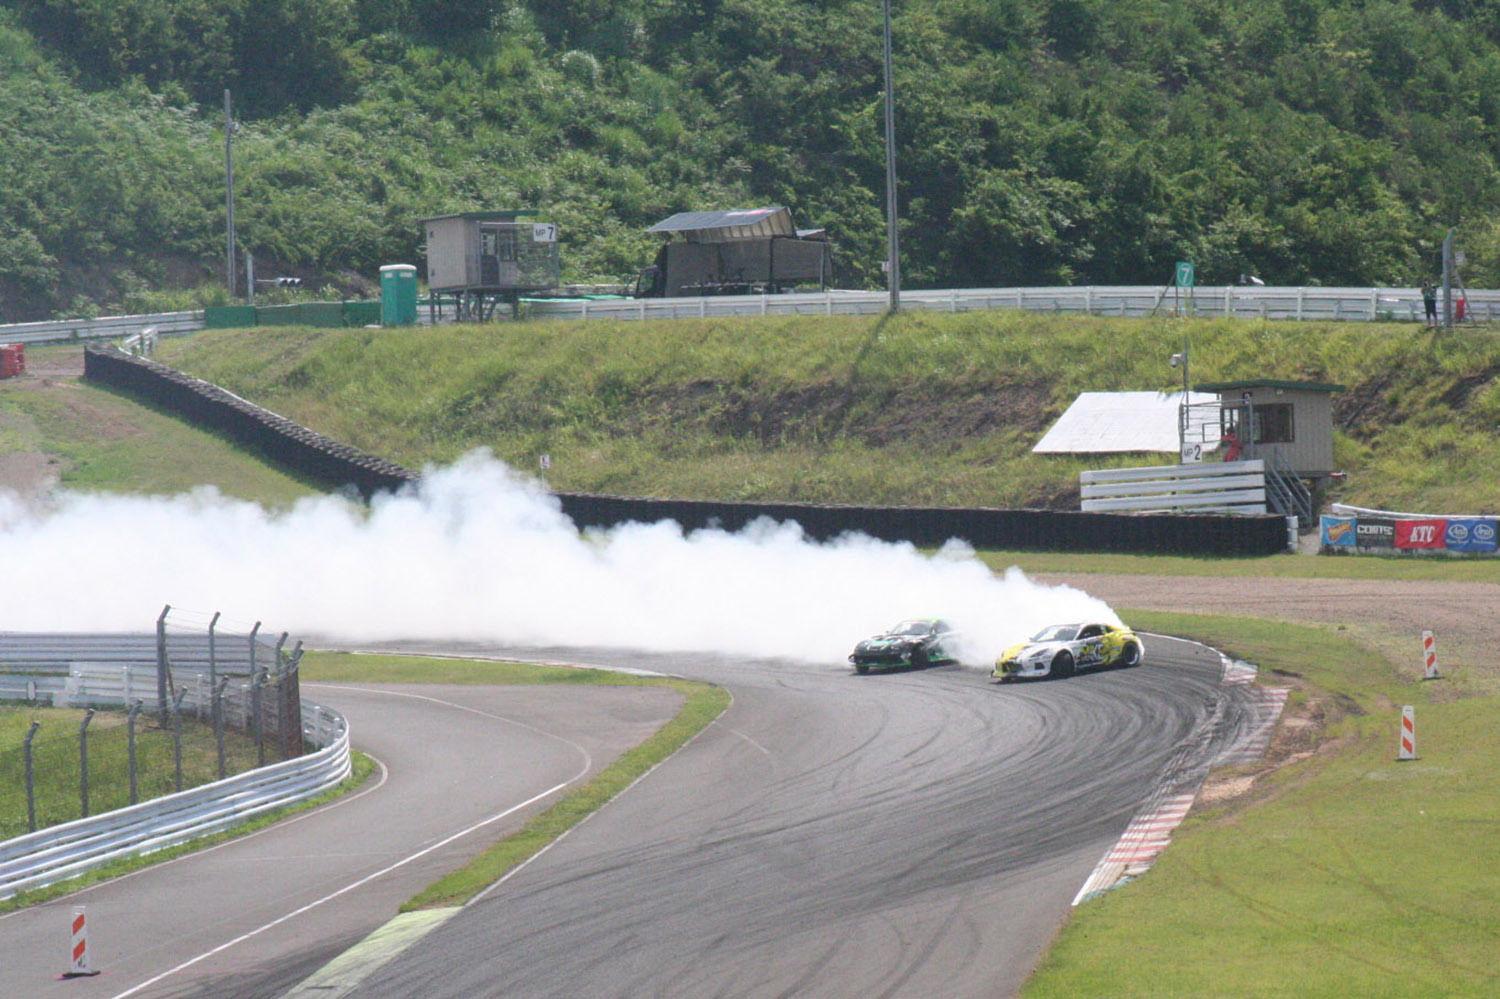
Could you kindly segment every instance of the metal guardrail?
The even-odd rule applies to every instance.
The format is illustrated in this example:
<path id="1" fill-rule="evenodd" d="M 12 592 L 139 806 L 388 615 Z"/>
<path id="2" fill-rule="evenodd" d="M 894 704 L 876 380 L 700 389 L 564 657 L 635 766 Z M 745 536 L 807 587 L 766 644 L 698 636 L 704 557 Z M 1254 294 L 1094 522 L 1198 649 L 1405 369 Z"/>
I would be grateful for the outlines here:
<path id="1" fill-rule="evenodd" d="M 1313 321 L 1422 321 L 1425 314 L 1419 288 L 1224 286 L 1177 290 L 1160 286 L 1041 286 L 1021 288 L 902 290 L 902 307 L 909 311 L 967 312 L 998 309 L 1136 317 L 1162 314 Z M 523 299 L 523 315 L 529 318 L 634 320 L 757 315 L 877 315 L 887 310 L 889 299 L 886 291 L 831 291 L 815 293 L 661 299 Z M 0 343 L 45 343 L 124 339 L 153 326 L 159 334 L 192 332 L 206 327 L 202 310 L 170 313 L 0 325 Z M 1500 290 L 1467 290 L 1465 319 L 1489 322 L 1500 317 Z M 419 308 L 418 323 L 433 322 L 427 306 Z M 453 322 L 457 317 L 448 311 L 438 313 L 437 322 Z"/>
<path id="2" fill-rule="evenodd" d="M 74 877 L 117 859 L 150 853 L 228 828 L 258 814 L 316 796 L 336 786 L 351 773 L 348 724 L 341 714 L 319 705 L 303 703 L 301 715 L 304 738 L 319 751 L 171 795 L 85 819 L 81 819 L 0 842 L 0 898 Z M 62 683 L 83 678 L 66 696 L 70 699 L 82 693 L 88 702 L 124 705 L 132 683 L 146 685 L 155 681 L 148 671 L 112 667 L 106 672 L 86 668 L 74 677 L 57 677 Z M 197 685 L 196 695 L 191 687 L 183 702 L 209 697 L 205 685 Z M 44 687 L 53 686 L 50 677 L 39 677 L 36 682 Z"/>
<path id="3" fill-rule="evenodd" d="M 144 315 L 104 317 L 95 319 L 71 319 L 42 322 L 0 325 L 0 343 L 42 344 L 120 339 L 141 333 L 148 328 L 154 328 L 158 334 L 193 332 L 204 328 L 204 313 L 200 310 Z"/>
<path id="4" fill-rule="evenodd" d="M 0 669 L 21 672 L 52 670 L 66 674 L 71 664 L 79 662 L 121 665 L 156 664 L 158 656 L 157 638 L 141 633 L 34 633 L 0 632 Z M 207 670 L 223 675 L 247 675 L 258 668 L 276 664 L 276 644 L 263 638 L 221 633 L 214 637 L 204 634 L 167 631 L 163 637 L 162 648 L 172 669 Z"/>
<path id="5" fill-rule="evenodd" d="M 1131 317 L 1161 314 L 1316 321 L 1421 321 L 1425 314 L 1419 288 L 1356 288 L 1228 286 L 1176 290 L 1159 286 L 1062 286 L 982 289 L 902 290 L 902 308 L 911 311 L 961 312 L 1002 309 Z M 888 307 L 887 292 L 833 291 L 816 293 L 664 299 L 566 301 L 542 299 L 525 299 L 525 315 L 537 318 L 636 320 L 755 315 L 877 315 Z M 1466 318 L 1487 321 L 1500 317 L 1500 291 L 1472 290 L 1467 292 Z"/>

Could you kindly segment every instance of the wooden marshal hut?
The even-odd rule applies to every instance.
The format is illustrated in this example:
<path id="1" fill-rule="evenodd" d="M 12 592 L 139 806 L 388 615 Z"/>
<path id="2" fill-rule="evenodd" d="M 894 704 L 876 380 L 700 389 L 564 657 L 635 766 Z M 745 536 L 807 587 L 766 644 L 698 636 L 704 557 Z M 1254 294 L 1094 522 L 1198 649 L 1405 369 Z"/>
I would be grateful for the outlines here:
<path id="1" fill-rule="evenodd" d="M 1286 466 L 1294 475 L 1311 483 L 1315 491 L 1327 485 L 1333 470 L 1333 422 L 1331 396 L 1345 386 L 1331 383 L 1267 379 L 1263 378 L 1196 384 L 1194 390 L 1218 395 L 1220 452 L 1224 460 L 1264 458 Z"/>
<path id="2" fill-rule="evenodd" d="M 556 224 L 537 220 L 533 210 L 457 212 L 422 219 L 427 251 L 427 281 L 435 309 L 441 297 L 452 295 L 457 301 L 459 319 L 488 320 L 498 304 L 509 303 L 514 311 L 522 295 L 555 289 L 560 275 Z"/>

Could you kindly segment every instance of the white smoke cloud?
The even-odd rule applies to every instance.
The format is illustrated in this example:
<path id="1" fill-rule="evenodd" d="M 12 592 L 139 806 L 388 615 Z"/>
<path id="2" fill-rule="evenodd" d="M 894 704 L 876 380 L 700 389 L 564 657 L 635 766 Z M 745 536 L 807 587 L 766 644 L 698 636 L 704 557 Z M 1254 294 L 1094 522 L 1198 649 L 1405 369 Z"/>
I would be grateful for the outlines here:
<path id="1" fill-rule="evenodd" d="M 0 630 L 147 630 L 164 604 L 267 622 L 267 629 L 365 642 L 403 638 L 471 639 L 520 644 L 615 646 L 657 651 L 699 650 L 841 663 L 857 640 L 909 616 L 944 616 L 969 635 L 969 656 L 982 665 L 1002 647 L 1049 623 L 1086 618 L 1119 620 L 1103 602 L 1073 588 L 1036 585 L 1013 568 L 998 578 L 964 546 L 953 542 L 935 555 L 857 535 L 822 544 L 807 540 L 796 524 L 763 521 L 735 534 L 711 529 L 685 534 L 675 523 L 635 524 L 581 535 L 541 486 L 479 451 L 443 469 L 429 469 L 420 490 L 377 498 L 369 509 L 335 496 L 306 499 L 279 513 L 223 496 L 210 486 L 172 497 L 135 497 L 61 492 L 43 513 L 0 491 Z"/>

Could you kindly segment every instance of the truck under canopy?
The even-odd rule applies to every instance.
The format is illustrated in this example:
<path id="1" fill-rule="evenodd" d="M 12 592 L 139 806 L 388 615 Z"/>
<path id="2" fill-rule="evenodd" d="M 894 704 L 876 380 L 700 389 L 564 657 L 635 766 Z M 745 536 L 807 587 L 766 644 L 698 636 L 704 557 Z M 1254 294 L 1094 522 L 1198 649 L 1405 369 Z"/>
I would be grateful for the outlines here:
<path id="1" fill-rule="evenodd" d="M 770 206 L 759 208 L 716 211 L 680 212 L 650 227 L 647 232 L 669 235 L 680 234 L 687 240 L 693 242 L 716 243 L 773 237 L 794 237 L 815 232 L 821 234 L 822 230 L 805 230 L 801 233 L 794 228 L 790 211 L 786 206 Z"/>

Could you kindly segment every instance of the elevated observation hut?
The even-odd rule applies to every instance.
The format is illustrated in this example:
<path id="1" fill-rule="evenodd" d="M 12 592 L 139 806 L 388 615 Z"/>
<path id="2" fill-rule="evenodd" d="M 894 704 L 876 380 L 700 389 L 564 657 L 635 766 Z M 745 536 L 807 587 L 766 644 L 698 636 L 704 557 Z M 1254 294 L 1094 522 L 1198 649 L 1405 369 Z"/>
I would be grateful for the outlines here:
<path id="1" fill-rule="evenodd" d="M 1332 393 L 1344 390 L 1344 386 L 1332 383 L 1261 378 L 1197 384 L 1195 390 L 1217 394 L 1217 422 L 1218 443 L 1222 461 L 1264 459 L 1268 483 L 1283 479 L 1295 493 L 1298 481 L 1308 490 L 1305 510 L 1297 511 L 1309 517 L 1333 475 L 1333 438 Z"/>
<path id="2" fill-rule="evenodd" d="M 552 290 L 559 281 L 559 262 L 556 224 L 536 220 L 533 211 L 481 211 L 449 214 L 421 219 L 426 238 L 428 287 L 435 300 L 448 294 L 456 298 L 460 320 L 479 321 L 489 320 L 499 304 L 509 304 L 514 311 L 522 295 Z"/>

